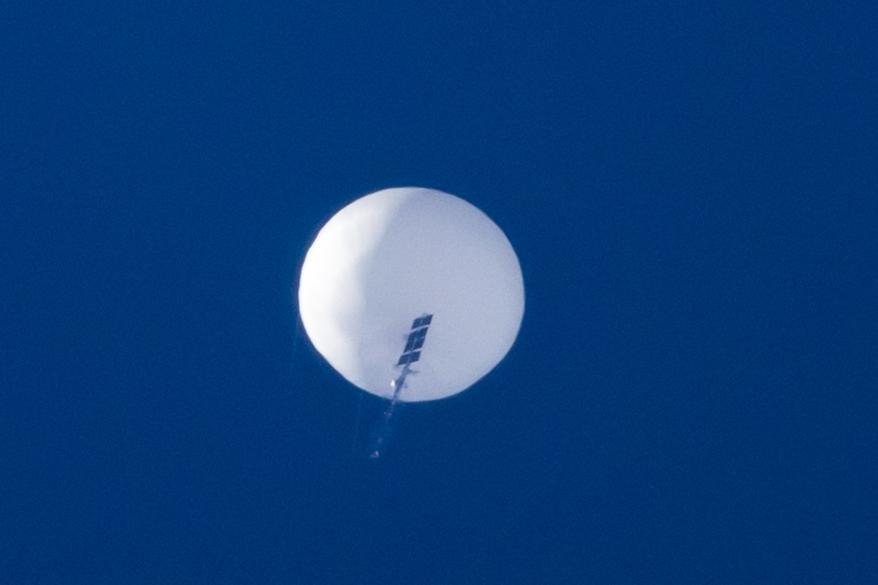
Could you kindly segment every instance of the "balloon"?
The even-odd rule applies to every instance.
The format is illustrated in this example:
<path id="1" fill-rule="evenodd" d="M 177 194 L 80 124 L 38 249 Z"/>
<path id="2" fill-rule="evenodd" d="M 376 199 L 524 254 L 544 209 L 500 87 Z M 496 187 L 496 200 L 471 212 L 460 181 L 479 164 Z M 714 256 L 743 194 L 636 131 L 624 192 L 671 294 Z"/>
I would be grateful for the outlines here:
<path id="1" fill-rule="evenodd" d="M 344 207 L 324 225 L 307 253 L 301 274 L 298 295 L 300 312 L 305 329 L 316 350 L 349 382 L 375 395 L 391 399 L 394 393 L 391 382 L 400 375 L 400 361 L 415 319 L 432 314 L 419 356 L 397 399 L 409 402 L 441 399 L 462 392 L 492 370 L 505 356 L 517 337 L 524 311 L 524 286 L 520 266 L 512 246 L 500 228 L 480 210 L 456 196 L 432 189 L 407 187 L 382 190 L 363 197 Z"/>

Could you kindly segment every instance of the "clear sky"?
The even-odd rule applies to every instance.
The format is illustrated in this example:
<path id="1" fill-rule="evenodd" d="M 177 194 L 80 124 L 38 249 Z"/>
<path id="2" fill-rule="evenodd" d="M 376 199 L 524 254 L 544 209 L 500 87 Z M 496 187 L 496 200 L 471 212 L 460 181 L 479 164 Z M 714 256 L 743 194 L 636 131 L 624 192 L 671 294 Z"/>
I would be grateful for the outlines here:
<path id="1" fill-rule="evenodd" d="M 311 583 L 817 584 L 878 582 L 878 489 L 876 417 L 878 260 L 876 10 L 870 2 L 632 2 L 616 3 L 492 2 L 481 8 L 405 2 L 304 3 L 16 2 L 0 17 L 0 228 L 3 285 L 0 336 L 0 582 L 12 584 Z M 452 399 L 402 409 L 388 456 L 376 464 L 365 459 L 358 441 L 382 405 L 345 382 L 316 354 L 300 328 L 294 292 L 303 256 L 320 225 L 348 201 L 374 190 L 403 184 L 439 188 L 473 201 L 503 227 L 521 257 L 528 304 L 520 337 L 505 362 L 474 388 Z"/>

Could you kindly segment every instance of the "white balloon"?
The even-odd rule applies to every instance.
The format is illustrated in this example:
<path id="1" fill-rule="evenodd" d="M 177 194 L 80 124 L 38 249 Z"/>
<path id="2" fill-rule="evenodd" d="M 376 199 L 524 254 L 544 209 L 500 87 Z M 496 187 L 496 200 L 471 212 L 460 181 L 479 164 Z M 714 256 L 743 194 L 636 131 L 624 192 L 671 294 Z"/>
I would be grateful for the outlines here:
<path id="1" fill-rule="evenodd" d="M 501 229 L 479 209 L 458 197 L 432 189 L 416 188 L 385 189 L 358 199 L 335 214 L 320 231 L 305 258 L 298 291 L 300 314 L 308 335 L 318 352 L 347 380 L 370 393 L 390 399 L 394 393 L 390 382 L 398 376 L 401 368 L 396 366 L 414 319 L 426 313 L 434 315 L 419 360 L 411 366 L 416 373 L 408 376 L 398 399 L 408 402 L 441 399 L 463 391 L 491 371 L 505 356 L 517 337 L 524 311 L 524 287 L 520 266 L 513 248 Z"/>

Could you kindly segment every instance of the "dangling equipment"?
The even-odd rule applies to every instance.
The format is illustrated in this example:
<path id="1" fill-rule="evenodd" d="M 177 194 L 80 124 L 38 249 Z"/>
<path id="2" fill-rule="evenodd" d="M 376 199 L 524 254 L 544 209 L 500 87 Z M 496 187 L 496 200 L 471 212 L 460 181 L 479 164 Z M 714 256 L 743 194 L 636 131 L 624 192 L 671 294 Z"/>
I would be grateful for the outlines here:
<path id="1" fill-rule="evenodd" d="M 393 393 L 389 404 L 383 414 L 379 431 L 375 436 L 374 447 L 370 454 L 370 458 L 375 459 L 380 457 L 382 449 L 390 432 L 390 423 L 401 393 L 405 386 L 408 375 L 418 373 L 410 368 L 411 364 L 419 361 L 428 330 L 434 315 L 425 313 L 414 320 L 403 351 L 395 367 L 402 367 L 399 376 L 390 382 Z"/>

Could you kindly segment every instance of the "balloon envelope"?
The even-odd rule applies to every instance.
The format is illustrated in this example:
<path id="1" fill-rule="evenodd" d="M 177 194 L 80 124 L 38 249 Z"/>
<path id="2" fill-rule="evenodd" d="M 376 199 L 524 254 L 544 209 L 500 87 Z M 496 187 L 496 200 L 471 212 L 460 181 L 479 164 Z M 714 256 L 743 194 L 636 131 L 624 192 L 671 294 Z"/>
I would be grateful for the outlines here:
<path id="1" fill-rule="evenodd" d="M 370 393 L 388 398 L 394 393 L 390 382 L 400 374 L 398 362 L 414 319 L 424 314 L 434 315 L 419 360 L 411 365 L 416 374 L 409 375 L 399 398 L 407 402 L 441 399 L 465 390 L 490 371 L 507 354 L 519 331 L 524 309 L 523 276 L 515 252 L 502 230 L 475 206 L 453 195 L 424 188 L 393 188 L 366 195 L 337 212 L 320 231 L 305 258 L 299 285 L 299 307 L 305 330 L 317 350 L 347 380 Z"/>

